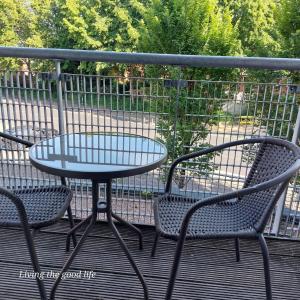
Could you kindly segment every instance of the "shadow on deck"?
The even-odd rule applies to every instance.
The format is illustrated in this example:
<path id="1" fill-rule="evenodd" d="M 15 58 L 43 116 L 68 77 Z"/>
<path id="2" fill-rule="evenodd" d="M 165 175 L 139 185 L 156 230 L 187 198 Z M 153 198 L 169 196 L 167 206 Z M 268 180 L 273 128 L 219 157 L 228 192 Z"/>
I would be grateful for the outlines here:
<path id="1" fill-rule="evenodd" d="M 235 263 L 234 240 L 206 240 L 201 242 L 197 241 L 188 241 L 183 254 L 180 272 L 175 287 L 173 299 L 195 300 L 232 299 L 265 299 L 263 268 L 262 258 L 257 242 L 252 240 L 241 240 L 241 263 Z M 143 299 L 143 294 L 141 286 L 130 265 L 105 223 L 99 223 L 92 234 L 87 240 L 82 250 L 73 263 L 71 272 L 76 272 L 88 270 L 96 273 L 95 278 L 87 279 L 64 279 L 57 292 L 56 300 L 69 299 L 104 300 Z M 0 252 L 0 299 L 29 300 L 39 299 L 35 280 L 30 278 L 20 278 L 20 272 L 30 271 L 31 267 L 22 231 L 15 229 L 1 229 Z M 136 261 L 144 274 L 149 287 L 151 300 L 163 300 L 165 292 L 175 245 L 172 241 L 161 239 L 155 259 L 149 258 L 154 235 L 154 229 L 150 227 L 143 228 L 144 236 L 144 250 L 140 251 L 135 237 L 123 226 L 118 227 Z M 274 240 L 268 239 L 268 243 L 271 256 L 271 267 L 273 294 L 274 299 L 300 299 L 300 242 Z M 65 234 L 68 229 L 68 223 L 62 220 L 60 223 L 38 233 L 35 239 L 42 269 L 46 273 L 59 271 L 66 257 L 65 248 Z M 54 279 L 49 277 L 49 273 L 44 276 L 47 292 Z"/>

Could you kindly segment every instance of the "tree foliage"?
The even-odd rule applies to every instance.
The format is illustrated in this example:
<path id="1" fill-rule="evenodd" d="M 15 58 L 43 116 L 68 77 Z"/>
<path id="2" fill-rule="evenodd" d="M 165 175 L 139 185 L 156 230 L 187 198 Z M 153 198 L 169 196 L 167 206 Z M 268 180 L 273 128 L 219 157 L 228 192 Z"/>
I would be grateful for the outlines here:
<path id="1" fill-rule="evenodd" d="M 35 14 L 31 11 L 28 5 L 28 1 L 24 0 L 2 0 L 0 3 L 0 45 L 5 46 L 12 46 L 35 47 L 41 47 L 42 43 L 39 32 L 36 28 L 36 18 Z M 16 59 L 1 59 L 0 65 L 2 68 L 6 68 L 15 69 L 20 67 L 20 66 L 27 61 L 23 61 Z"/>
<path id="2" fill-rule="evenodd" d="M 141 22 L 140 48 L 142 51 L 164 53 L 197 54 L 234 55 L 239 53 L 239 42 L 236 38 L 236 33 L 231 21 L 229 10 L 222 11 L 218 8 L 216 0 L 211 1 L 205 0 L 201 1 L 195 0 L 151 0 L 149 5 L 146 9 Z"/>
<path id="3" fill-rule="evenodd" d="M 136 0 L 121 1 L 107 0 L 46 0 L 44 3 L 37 0 L 33 0 L 32 6 L 38 17 L 44 43 L 47 47 L 56 48 L 64 48 L 94 50 L 104 50 L 125 51 L 130 52 L 135 50 L 139 36 L 137 28 L 139 13 L 143 6 Z M 90 72 L 95 71 L 95 64 L 88 64 L 82 63 L 81 70 Z M 74 72 L 74 66 L 70 62 L 64 67 Z"/>
<path id="4" fill-rule="evenodd" d="M 233 17 L 233 23 L 238 29 L 238 37 L 242 44 L 243 53 L 247 56 L 273 56 L 278 54 L 280 50 L 280 37 L 276 25 L 275 13 L 277 8 L 277 0 L 238 0 L 234 1 L 226 0 L 225 1 L 219 1 L 222 6 L 230 9 Z"/>
<path id="5" fill-rule="evenodd" d="M 278 25 L 279 30 L 283 38 L 282 40 L 282 55 L 286 57 L 293 57 L 300 58 L 300 0 L 281 0 L 277 15 Z"/>

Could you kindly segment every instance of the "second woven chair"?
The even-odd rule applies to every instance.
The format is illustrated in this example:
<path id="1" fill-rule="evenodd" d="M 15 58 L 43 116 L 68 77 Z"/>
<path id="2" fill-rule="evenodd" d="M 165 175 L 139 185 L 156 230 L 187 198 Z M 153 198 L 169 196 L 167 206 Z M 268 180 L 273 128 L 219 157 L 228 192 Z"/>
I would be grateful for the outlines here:
<path id="1" fill-rule="evenodd" d="M 67 210 L 71 227 L 74 226 L 70 204 L 72 197 L 72 191 L 64 185 L 59 186 L 54 186 L 13 190 L 8 190 L 0 187 L 0 227 L 18 227 L 23 229 L 27 246 L 32 264 L 33 270 L 35 274 L 39 274 L 41 271 L 33 240 L 33 232 L 47 226 L 52 225 L 59 221 L 64 215 Z M 30 147 L 32 143 L 10 135 L 1 132 L 0 137 L 22 144 L 26 147 Z M 43 280 L 37 275 L 36 278 L 41 300 L 46 300 L 48 299 Z M 73 243 L 77 243 L 75 239 Z"/>
<path id="2" fill-rule="evenodd" d="M 154 257 L 158 240 L 160 236 L 178 241 L 165 299 L 170 300 L 172 296 L 174 286 L 185 239 L 233 238 L 235 241 L 237 262 L 239 258 L 239 238 L 254 238 L 258 239 L 262 251 L 264 266 L 266 293 L 267 300 L 271 300 L 272 296 L 268 249 L 263 234 L 265 227 L 280 196 L 287 186 L 290 180 L 300 167 L 300 149 L 295 145 L 284 140 L 269 138 L 256 138 L 228 143 L 183 156 L 178 159 L 171 165 L 164 195 L 156 200 L 154 206 L 154 213 L 156 225 L 156 236 L 152 251 Z M 215 152 L 220 152 L 231 147 L 243 147 L 248 146 L 249 150 L 253 144 L 257 146 L 252 148 L 257 149 L 253 159 L 252 165 L 249 171 L 244 184 L 241 189 L 199 200 L 192 198 L 172 194 L 171 187 L 175 169 L 182 162 Z"/>

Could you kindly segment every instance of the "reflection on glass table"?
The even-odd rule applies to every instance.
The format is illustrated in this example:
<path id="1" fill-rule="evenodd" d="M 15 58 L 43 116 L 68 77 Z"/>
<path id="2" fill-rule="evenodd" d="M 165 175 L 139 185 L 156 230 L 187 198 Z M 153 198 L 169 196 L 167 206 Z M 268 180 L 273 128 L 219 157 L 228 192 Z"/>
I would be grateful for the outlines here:
<path id="1" fill-rule="evenodd" d="M 91 178 L 102 179 L 124 177 L 136 175 L 140 168 L 142 173 L 155 168 L 155 164 L 160 164 L 162 159 L 166 154 L 166 149 L 164 145 L 154 140 L 145 137 L 126 134 L 112 134 L 102 133 L 100 134 L 72 134 L 59 136 L 52 139 L 43 141 L 35 146 L 30 152 L 30 157 L 33 163 L 37 163 L 42 170 L 49 172 L 55 170 L 55 175 L 75 177 L 93 179 Z M 98 174 L 101 173 L 101 178 Z"/>

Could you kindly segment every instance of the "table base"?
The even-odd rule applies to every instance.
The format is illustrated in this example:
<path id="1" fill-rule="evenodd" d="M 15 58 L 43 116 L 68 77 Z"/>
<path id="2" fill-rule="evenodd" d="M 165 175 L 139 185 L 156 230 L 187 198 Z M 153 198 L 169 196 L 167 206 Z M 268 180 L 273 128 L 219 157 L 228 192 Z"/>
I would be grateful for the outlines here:
<path id="1" fill-rule="evenodd" d="M 92 185 L 92 214 L 71 229 L 67 236 L 66 249 L 68 252 L 70 248 L 70 237 L 75 235 L 76 230 L 89 221 L 88 225 L 76 246 L 65 263 L 51 290 L 50 296 L 50 300 L 55 300 L 55 293 L 62 278 L 62 274 L 68 270 L 71 264 L 76 256 L 79 252 L 84 242 L 95 225 L 97 220 L 97 215 L 99 211 L 98 203 L 99 195 L 99 182 L 93 180 Z M 133 225 L 124 220 L 120 217 L 112 212 L 111 201 L 112 195 L 111 180 L 103 182 L 106 183 L 106 207 L 100 209 L 101 212 L 105 212 L 107 216 L 107 220 L 110 227 L 112 231 L 128 259 L 131 265 L 138 277 L 142 285 L 144 292 L 144 299 L 147 300 L 149 299 L 147 286 L 143 276 L 137 266 L 125 243 L 122 238 L 113 221 L 113 218 L 117 220 L 125 225 L 129 227 L 129 229 L 138 234 L 139 238 L 139 245 L 140 249 L 143 249 L 142 234 L 140 230 Z"/>

